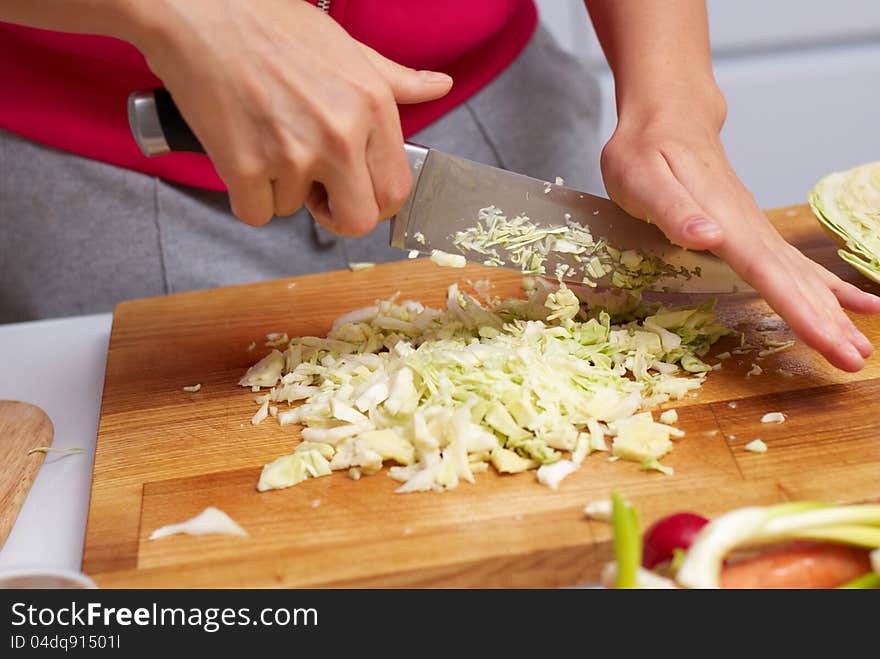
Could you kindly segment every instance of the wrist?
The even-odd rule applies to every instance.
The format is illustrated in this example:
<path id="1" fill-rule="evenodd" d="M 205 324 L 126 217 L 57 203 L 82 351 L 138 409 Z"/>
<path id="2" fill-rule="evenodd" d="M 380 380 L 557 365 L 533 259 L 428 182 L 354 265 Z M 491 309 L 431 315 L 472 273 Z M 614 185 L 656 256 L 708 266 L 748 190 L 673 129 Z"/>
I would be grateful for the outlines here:
<path id="1" fill-rule="evenodd" d="M 174 27 L 180 23 L 174 17 L 174 0 L 117 0 L 105 4 L 109 4 L 105 19 L 110 25 L 111 35 L 133 44 L 149 59 L 152 52 L 160 51 L 173 41 Z"/>
<path id="2" fill-rule="evenodd" d="M 723 95 L 713 77 L 709 76 L 684 76 L 671 80 L 644 80 L 639 84 L 616 88 L 618 119 L 619 125 L 649 125 L 668 116 L 683 117 L 708 129 L 720 132 L 726 118 L 727 106 Z"/>

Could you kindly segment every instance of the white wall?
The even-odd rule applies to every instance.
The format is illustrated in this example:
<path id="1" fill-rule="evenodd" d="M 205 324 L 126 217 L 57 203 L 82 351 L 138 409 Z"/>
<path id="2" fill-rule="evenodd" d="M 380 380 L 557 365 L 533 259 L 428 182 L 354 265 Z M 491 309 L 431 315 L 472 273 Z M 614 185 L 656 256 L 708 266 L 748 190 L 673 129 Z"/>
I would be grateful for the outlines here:
<path id="1" fill-rule="evenodd" d="M 728 101 L 729 113 L 723 136 L 732 163 L 764 208 L 801 203 L 816 180 L 826 173 L 880 158 L 880 2 L 873 0 L 708 0 L 716 77 Z M 599 72 L 603 82 L 603 135 L 609 136 L 615 123 L 612 81 L 581 0 L 537 0 L 543 21 L 564 47 Z"/>

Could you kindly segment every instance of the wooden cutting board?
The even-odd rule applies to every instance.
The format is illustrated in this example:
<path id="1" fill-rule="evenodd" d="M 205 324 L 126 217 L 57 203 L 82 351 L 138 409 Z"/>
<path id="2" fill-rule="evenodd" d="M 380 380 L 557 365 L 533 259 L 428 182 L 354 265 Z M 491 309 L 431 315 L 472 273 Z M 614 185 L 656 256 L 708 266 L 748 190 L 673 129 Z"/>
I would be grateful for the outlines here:
<path id="1" fill-rule="evenodd" d="M 499 295 L 518 295 L 520 278 L 514 273 L 473 266 L 465 270 L 445 269 L 421 259 L 357 272 L 338 272 L 124 303 L 114 313 L 82 569 L 104 587 L 427 586 L 553 586 L 593 582 L 612 551 L 608 526 L 584 520 L 583 505 L 618 489 L 637 503 L 645 521 L 685 509 L 711 516 L 738 506 L 804 499 L 855 501 L 880 496 L 880 416 L 875 413 L 880 387 L 880 359 L 874 357 L 860 374 L 834 371 L 802 345 L 760 361 L 764 374 L 747 378 L 755 353 L 726 360 L 696 397 L 675 403 L 686 435 L 664 461 L 675 469 L 674 477 L 641 471 L 636 463 L 608 463 L 605 454 L 594 454 L 554 492 L 538 484 L 533 473 L 502 477 L 489 473 L 448 493 L 393 494 L 397 484 L 383 473 L 356 482 L 339 473 L 280 491 L 258 493 L 255 488 L 262 464 L 293 450 L 298 432 L 269 420 L 254 428 L 248 421 L 256 409 L 251 393 L 235 384 L 246 368 L 269 350 L 262 343 L 267 332 L 323 336 L 338 315 L 396 293 L 436 306 L 443 305 L 447 284 L 489 277 Z M 782 232 L 803 251 L 864 288 L 874 287 L 836 259 L 835 250 L 804 206 L 769 213 Z M 792 334 L 758 297 L 740 296 L 719 300 L 721 318 L 753 344 L 792 338 Z M 220 507 L 251 533 L 249 538 L 178 536 L 151 542 L 146 539 L 159 526 L 186 520 L 210 505 Z M 873 341 L 880 341 L 880 319 L 859 318 L 856 322 Z M 762 414 L 772 411 L 784 412 L 789 419 L 781 425 L 759 424 Z M 744 445 L 759 436 L 770 448 L 764 455 L 745 452 Z M 725 338 L 712 354 L 735 347 L 736 338 Z M 184 393 L 182 386 L 202 383 L 198 394 Z M 245 350 L 251 340 L 259 345 L 252 353 Z"/>
<path id="2" fill-rule="evenodd" d="M 0 550 L 3 547 L 45 456 L 43 452 L 29 453 L 33 448 L 51 446 L 54 432 L 53 425 L 47 414 L 40 408 L 31 404 L 17 401 L 0 401 Z"/>

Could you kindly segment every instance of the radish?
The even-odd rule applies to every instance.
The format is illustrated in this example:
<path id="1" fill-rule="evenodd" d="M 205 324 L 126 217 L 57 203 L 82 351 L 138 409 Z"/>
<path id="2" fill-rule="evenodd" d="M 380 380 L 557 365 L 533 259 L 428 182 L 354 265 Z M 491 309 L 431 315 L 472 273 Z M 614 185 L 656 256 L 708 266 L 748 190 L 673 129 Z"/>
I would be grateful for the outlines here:
<path id="1" fill-rule="evenodd" d="M 707 519 L 694 513 L 684 512 L 667 516 L 654 523 L 646 532 L 644 538 L 642 564 L 646 569 L 652 569 L 658 564 L 668 562 L 672 560 L 676 549 L 688 549 L 699 531 L 708 523 Z"/>

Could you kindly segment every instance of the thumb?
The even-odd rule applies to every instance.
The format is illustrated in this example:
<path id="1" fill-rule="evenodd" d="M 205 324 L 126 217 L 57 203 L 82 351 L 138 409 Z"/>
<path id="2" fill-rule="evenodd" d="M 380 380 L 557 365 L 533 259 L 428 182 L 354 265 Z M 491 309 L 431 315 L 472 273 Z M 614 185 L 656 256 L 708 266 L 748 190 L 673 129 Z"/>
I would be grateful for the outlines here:
<path id="1" fill-rule="evenodd" d="M 721 225 L 705 212 L 667 166 L 663 167 L 652 164 L 642 167 L 628 167 L 626 180 L 618 181 L 619 185 L 612 185 L 606 176 L 606 186 L 612 199 L 630 214 L 650 221 L 658 226 L 673 243 L 689 249 L 704 250 L 716 248 L 723 242 L 724 236 Z"/>
<path id="2" fill-rule="evenodd" d="M 446 74 L 432 71 L 420 71 L 399 64 L 381 55 L 371 48 L 363 44 L 359 44 L 367 58 L 389 85 L 397 103 L 406 104 L 420 103 L 440 98 L 446 95 L 452 87 L 453 79 Z"/>

